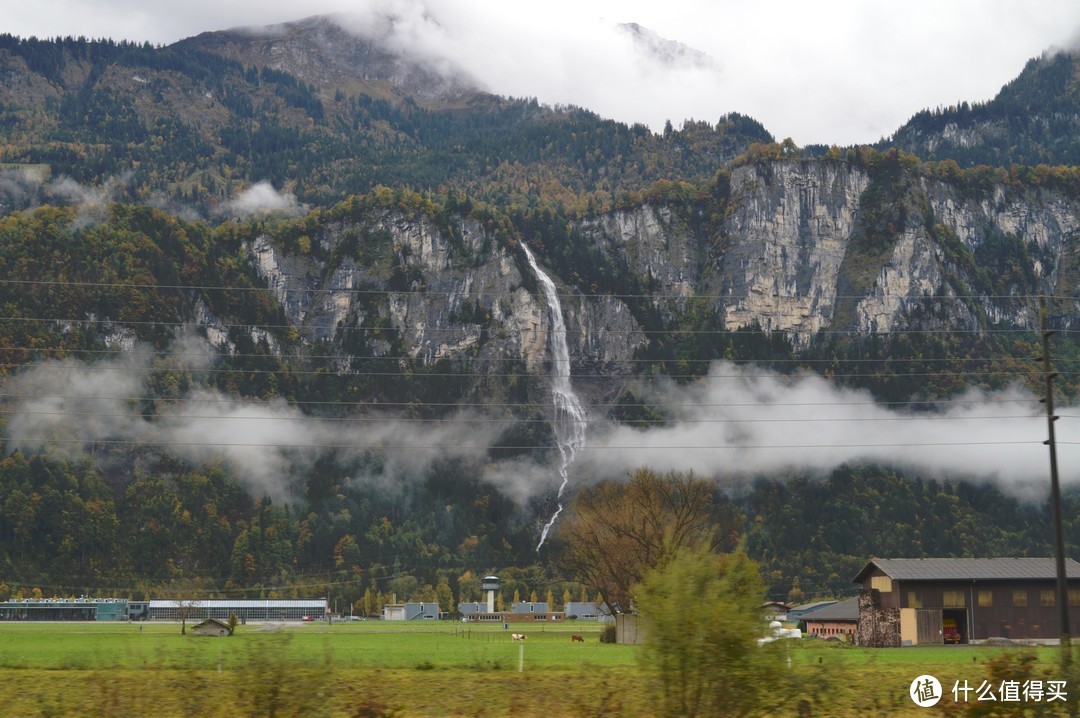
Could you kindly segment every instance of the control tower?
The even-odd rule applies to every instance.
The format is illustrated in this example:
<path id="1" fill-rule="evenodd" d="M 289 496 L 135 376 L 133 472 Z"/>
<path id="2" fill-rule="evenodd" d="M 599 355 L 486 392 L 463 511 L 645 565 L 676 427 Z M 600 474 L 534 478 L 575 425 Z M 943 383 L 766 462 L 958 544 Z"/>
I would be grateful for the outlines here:
<path id="1" fill-rule="evenodd" d="M 495 593 L 499 590 L 500 582 L 498 576 L 490 575 L 484 577 L 482 583 L 482 590 L 487 594 L 487 613 L 491 614 L 495 612 Z"/>

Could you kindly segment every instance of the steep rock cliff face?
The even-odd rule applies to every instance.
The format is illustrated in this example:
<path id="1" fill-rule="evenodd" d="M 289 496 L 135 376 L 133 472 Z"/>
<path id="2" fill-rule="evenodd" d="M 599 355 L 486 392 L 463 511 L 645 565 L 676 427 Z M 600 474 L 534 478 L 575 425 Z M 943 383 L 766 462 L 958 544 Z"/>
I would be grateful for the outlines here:
<path id="1" fill-rule="evenodd" d="M 977 295 L 968 305 L 952 302 L 937 313 L 942 327 L 957 326 L 972 329 L 983 323 L 1034 327 L 1038 319 L 1033 302 L 1018 302 L 1009 298 L 1041 293 L 1070 294 L 1076 289 L 1067 261 L 1080 225 L 1080 204 L 1061 195 L 1043 191 L 1026 193 L 997 186 L 989 196 L 978 198 L 965 197 L 948 184 L 923 180 L 919 188 L 927 199 L 929 227 L 919 222 L 906 227 L 888 262 L 883 266 L 870 295 L 859 301 L 857 330 L 887 332 L 909 326 L 905 318 L 916 307 L 930 306 L 920 298 L 928 296 Z"/>
<path id="2" fill-rule="evenodd" d="M 383 210 L 358 222 L 340 222 L 326 226 L 318 240 L 318 250 L 304 255 L 287 252 L 267 236 L 260 236 L 248 247 L 254 263 L 292 323 L 308 341 L 326 340 L 348 345 L 343 336 L 349 332 L 365 332 L 367 350 L 376 356 L 391 356 L 399 353 L 423 366 L 442 359 L 469 362 L 469 374 L 506 374 L 519 365 L 532 376 L 545 374 L 549 365 L 550 313 L 542 295 L 535 290 L 535 280 L 516 247 L 498 245 L 475 220 L 461 220 L 449 236 L 425 217 Z M 572 362 L 578 371 L 628 373 L 628 361 L 645 338 L 625 304 L 609 296 L 586 297 L 572 287 L 560 286 Z"/>
<path id="3" fill-rule="evenodd" d="M 587 241 L 597 246 L 610 264 L 627 270 L 651 298 L 651 303 L 667 321 L 674 320 L 679 313 L 686 311 L 688 300 L 700 292 L 708 272 L 703 263 L 709 261 L 709 252 L 702 248 L 700 240 L 680 224 L 670 208 L 647 205 L 633 210 L 621 210 L 581 222 L 579 229 Z"/>
<path id="4" fill-rule="evenodd" d="M 692 310 L 710 312 L 729 332 L 752 325 L 789 334 L 796 348 L 806 348 L 820 332 L 886 333 L 906 329 L 979 329 L 994 325 L 1033 327 L 1038 320 L 1033 294 L 1074 294 L 1080 286 L 1080 264 L 1074 244 L 1080 235 L 1080 201 L 1053 191 L 1002 186 L 976 192 L 909 172 L 886 180 L 845 162 L 793 160 L 747 164 L 732 170 L 729 197 L 708 210 L 722 221 L 696 225 L 672 207 L 645 205 L 579 221 L 574 228 L 614 273 L 641 288 L 665 328 L 676 326 Z M 324 224 L 308 253 L 292 250 L 264 235 L 249 244 L 250 257 L 304 340 L 339 344 L 347 369 L 351 334 L 364 333 L 366 351 L 377 356 L 400 356 L 423 367 L 441 359 L 458 362 L 474 376 L 522 371 L 537 377 L 549 369 L 550 312 L 515 241 L 496 241 L 479 222 L 466 218 L 441 228 L 422 214 L 380 209 L 357 219 Z M 632 375 L 634 355 L 649 344 L 640 302 L 628 296 L 569 285 L 549 269 L 559 287 L 574 375 Z"/>
<path id="5" fill-rule="evenodd" d="M 870 181 L 866 174 L 837 164 L 788 162 L 742 166 L 732 173 L 732 200 L 737 207 L 724 227 L 725 240 L 724 277 L 721 301 L 726 312 L 726 328 L 733 330 L 756 322 L 765 330 L 785 330 L 793 333 L 801 341 L 830 325 L 836 300 L 840 269 L 858 214 L 861 198 Z"/>
<path id="6" fill-rule="evenodd" d="M 888 332 L 913 326 L 976 329 L 987 323 L 1007 323 L 1031 328 L 1036 320 L 1032 304 L 1012 301 L 1009 296 L 1075 292 L 1077 280 L 1070 249 L 1080 233 L 1080 202 L 1054 192 L 998 187 L 985 196 L 971 196 L 950 184 L 920 177 L 905 188 L 906 196 L 889 196 L 888 202 L 919 208 L 900 215 L 905 219 L 889 236 L 863 220 L 877 208 L 868 206 L 872 178 L 862 170 L 838 163 L 791 161 L 737 168 L 732 175 L 732 212 L 724 227 L 723 288 L 718 310 L 724 312 L 730 330 L 757 322 L 763 329 L 789 331 L 801 345 L 822 329 Z M 983 295 L 970 302 L 928 303 L 927 296 Z M 850 276 L 856 269 L 874 274 L 869 287 L 859 287 Z M 855 304 L 853 315 L 838 316 L 837 309 L 846 302 Z M 885 252 L 864 250 L 867 243 L 887 248 Z"/>

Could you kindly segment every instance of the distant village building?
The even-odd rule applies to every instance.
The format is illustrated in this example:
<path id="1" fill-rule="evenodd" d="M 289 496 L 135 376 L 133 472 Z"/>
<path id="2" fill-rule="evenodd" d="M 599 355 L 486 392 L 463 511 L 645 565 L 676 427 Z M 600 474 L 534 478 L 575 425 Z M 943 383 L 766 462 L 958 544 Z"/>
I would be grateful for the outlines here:
<path id="1" fill-rule="evenodd" d="M 566 613 L 559 611 L 551 611 L 547 602 L 520 602 L 513 603 L 509 612 L 504 612 L 504 622 L 509 623 L 536 622 L 560 622 L 565 620 Z"/>
<path id="2" fill-rule="evenodd" d="M 412 603 L 388 604 L 384 606 L 382 614 L 383 620 L 392 621 L 423 620 L 437 620 L 441 617 L 438 602 L 419 602 Z"/>
<path id="3" fill-rule="evenodd" d="M 494 612 L 488 612 L 486 603 L 481 602 L 458 604 L 458 610 L 464 621 L 478 622 L 516 623 L 529 622 L 553 622 L 565 620 L 566 614 L 560 611 L 548 611 L 546 602 L 526 603 L 514 604 L 510 611 Z"/>
<path id="4" fill-rule="evenodd" d="M 595 602 L 591 601 L 585 602 L 569 602 L 565 604 L 564 611 L 565 615 L 568 620 L 576 617 L 576 620 L 585 621 L 593 621 L 609 623 L 614 622 L 614 617 L 610 609 L 606 603 L 599 605 Z"/>
<path id="5" fill-rule="evenodd" d="M 457 607 L 458 611 L 463 617 L 477 619 L 479 615 L 488 613 L 487 608 L 487 602 L 465 602 L 459 603 Z"/>
<path id="6" fill-rule="evenodd" d="M 790 608 L 787 613 L 787 620 L 792 623 L 798 624 L 804 622 L 811 613 L 836 603 L 834 600 L 824 600 L 796 605 Z"/>
<path id="7" fill-rule="evenodd" d="M 764 603 L 760 608 L 762 613 L 763 619 L 770 622 L 774 620 L 779 621 L 784 621 L 788 620 L 788 613 L 790 609 L 788 605 L 781 602 L 772 601 Z"/>
<path id="8" fill-rule="evenodd" d="M 595 603 L 590 602 L 568 603 L 565 611 L 553 611 L 547 602 L 521 602 L 513 603 L 508 611 L 488 611 L 489 602 L 464 602 L 457 605 L 463 620 L 470 622 L 480 622 L 511 623 L 563 622 L 571 615 L 577 616 L 580 620 L 603 620 L 607 619 Z"/>
<path id="9" fill-rule="evenodd" d="M 860 644 L 878 646 L 981 642 L 996 637 L 1056 644 L 1060 639 L 1060 608 L 1057 604 L 1055 560 L 1050 558 L 926 558 L 922 559 L 872 559 L 852 581 L 861 587 L 857 633 Z M 1066 563 L 1068 614 L 1071 627 L 1080 625 L 1080 564 L 1070 558 Z"/>

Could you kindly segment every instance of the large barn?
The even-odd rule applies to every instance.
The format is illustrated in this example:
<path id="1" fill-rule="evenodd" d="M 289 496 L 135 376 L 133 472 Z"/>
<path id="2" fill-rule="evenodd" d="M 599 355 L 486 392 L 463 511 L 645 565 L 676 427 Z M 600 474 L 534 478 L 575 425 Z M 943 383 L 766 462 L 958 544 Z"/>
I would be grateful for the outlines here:
<path id="1" fill-rule="evenodd" d="M 913 645 L 980 642 L 995 637 L 1053 643 L 1061 638 L 1060 610 L 1057 605 L 1055 560 L 1047 558 L 924 558 L 920 559 L 872 559 L 852 581 L 860 586 L 858 641 L 864 645 Z M 1070 628 L 1074 631 L 1080 626 L 1080 564 L 1070 558 L 1066 563 Z"/>
<path id="2" fill-rule="evenodd" d="M 241 621 L 298 621 L 308 618 L 319 620 L 325 619 L 327 612 L 327 599 L 156 599 L 148 602 L 147 617 L 151 620 L 179 620 L 186 614 L 187 620 L 198 620 L 206 618 L 225 620 L 234 612 Z"/>

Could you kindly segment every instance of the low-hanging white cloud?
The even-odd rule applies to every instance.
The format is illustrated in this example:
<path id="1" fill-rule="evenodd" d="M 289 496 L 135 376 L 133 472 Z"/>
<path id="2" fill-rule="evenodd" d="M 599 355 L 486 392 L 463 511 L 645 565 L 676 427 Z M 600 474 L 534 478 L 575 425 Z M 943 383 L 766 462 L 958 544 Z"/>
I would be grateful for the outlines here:
<path id="1" fill-rule="evenodd" d="M 224 461 L 252 493 L 286 501 L 302 495 L 303 489 L 297 482 L 319 458 L 330 457 L 343 467 L 354 467 L 363 455 L 377 455 L 377 468 L 366 474 L 350 470 L 352 480 L 391 490 L 404 483 L 425 479 L 433 462 L 456 458 L 480 461 L 506 425 L 490 416 L 481 420 L 467 411 L 433 423 L 404 420 L 390 415 L 351 416 L 342 420 L 312 418 L 284 400 L 256 401 L 242 400 L 201 385 L 161 404 L 152 417 L 142 413 L 148 373 L 161 367 L 187 371 L 197 379 L 210 369 L 215 357 L 204 340 L 189 335 L 179 339 L 165 362 L 143 349 L 122 353 L 112 360 L 88 364 L 70 359 L 42 362 L 29 366 L 5 380 L 3 387 L 6 403 L 6 451 L 42 451 L 70 459 L 92 457 L 95 446 L 117 446 L 121 448 L 153 448 L 194 463 Z"/>
<path id="2" fill-rule="evenodd" d="M 579 476 L 619 474 L 641 465 L 663 470 L 693 471 L 698 475 L 727 480 L 747 479 L 762 475 L 825 474 L 845 464 L 876 464 L 918 474 L 927 478 L 992 481 L 1020 495 L 1043 496 L 1048 488 L 1047 421 L 1037 397 L 1019 386 L 992 392 L 971 390 L 941 405 L 938 411 L 918 411 L 881 405 L 866 391 L 842 388 L 815 374 L 784 376 L 756 367 L 717 363 L 706 378 L 687 386 L 657 385 L 646 398 L 666 410 L 670 418 L 666 425 L 643 429 L 619 426 L 593 432 L 576 472 Z M 1061 466 L 1075 465 L 1080 455 L 1074 443 L 1080 440 L 1077 421 L 1064 411 L 1057 425 Z M 1076 471 L 1064 471 L 1063 482 L 1077 484 Z"/>
<path id="3" fill-rule="evenodd" d="M 220 207 L 220 213 L 237 218 L 244 218 L 262 214 L 274 214 L 288 216 L 299 216 L 305 212 L 305 208 L 299 204 L 295 195 L 287 191 L 277 191 L 270 182 L 263 181 L 257 183 L 246 189 Z"/>
<path id="4" fill-rule="evenodd" d="M 604 478 L 620 478 L 639 466 L 693 473 L 731 485 L 759 476 L 824 475 L 843 465 L 875 464 L 933 479 L 990 481 L 1019 496 L 1042 500 L 1048 489 L 1046 419 L 1038 399 L 1020 386 L 993 392 L 972 390 L 943 404 L 940 411 L 918 411 L 881 405 L 866 391 L 842 388 L 813 374 L 781 375 L 758 367 L 716 363 L 707 377 L 689 385 L 654 383 L 643 398 L 667 413 L 667 423 L 643 429 L 597 422 L 591 426 L 584 450 L 570 468 L 570 490 Z M 429 424 L 388 414 L 355 416 L 342 420 L 312 418 L 284 400 L 253 402 L 231 397 L 202 385 L 160 405 L 153 418 L 141 414 L 147 372 L 162 367 L 162 359 L 138 347 L 111 360 L 87 364 L 70 359 L 37 363 L 5 379 L 6 450 L 44 451 L 68 458 L 86 458 L 100 445 L 153 447 L 194 463 L 225 460 L 252 493 L 290 501 L 303 493 L 297 482 L 320 457 L 331 457 L 353 481 L 391 491 L 408 482 L 425 479 L 434 462 L 453 457 L 485 464 L 481 476 L 522 505 L 537 497 L 550 496 L 558 485 L 557 470 L 524 457 L 494 462 L 485 458 L 510 420 L 468 411 Z M 177 340 L 165 366 L 188 372 L 198 383 L 205 379 L 216 357 L 203 339 L 187 334 Z M 1080 460 L 1078 419 L 1065 407 L 1056 425 L 1063 485 L 1078 484 L 1075 467 Z"/>
<path id="5" fill-rule="evenodd" d="M 103 220 L 106 204 L 121 197 L 132 174 L 128 173 L 108 178 L 99 185 L 89 185 L 81 183 L 66 175 L 51 177 L 46 166 L 29 166 L 22 168 L 0 170 L 0 212 L 31 209 L 43 204 L 75 207 L 77 211 L 76 225 L 83 226 Z"/>

